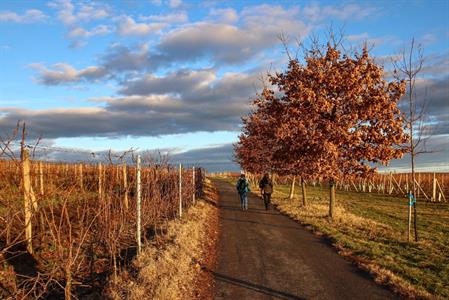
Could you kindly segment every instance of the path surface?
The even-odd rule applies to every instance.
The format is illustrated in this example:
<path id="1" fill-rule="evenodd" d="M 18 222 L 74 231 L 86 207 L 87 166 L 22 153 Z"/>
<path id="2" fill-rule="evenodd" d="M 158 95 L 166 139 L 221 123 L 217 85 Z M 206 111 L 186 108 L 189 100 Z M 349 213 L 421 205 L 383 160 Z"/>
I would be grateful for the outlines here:
<path id="1" fill-rule="evenodd" d="M 223 181 L 215 181 L 220 197 L 219 205 L 220 209 L 220 234 L 218 244 L 218 259 L 216 268 L 213 272 L 215 280 L 215 299 L 369 299 L 395 299 L 391 292 L 375 284 L 369 276 L 362 272 L 338 255 L 326 242 L 307 231 L 303 226 L 274 210 L 265 211 L 262 200 L 253 194 L 249 198 L 249 211 L 241 211 L 237 195 L 233 186 Z"/>

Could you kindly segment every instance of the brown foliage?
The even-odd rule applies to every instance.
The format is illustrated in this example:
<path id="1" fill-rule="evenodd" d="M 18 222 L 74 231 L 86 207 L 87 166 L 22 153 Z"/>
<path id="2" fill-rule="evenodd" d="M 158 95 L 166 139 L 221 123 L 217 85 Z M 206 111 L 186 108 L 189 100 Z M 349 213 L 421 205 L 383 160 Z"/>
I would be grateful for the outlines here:
<path id="1" fill-rule="evenodd" d="M 307 177 L 322 177 L 334 181 L 354 176 L 366 176 L 372 174 L 375 169 L 372 164 L 381 163 L 386 164 L 389 160 L 401 157 L 405 150 L 400 146 L 408 140 L 404 130 L 404 118 L 396 104 L 405 91 L 405 83 L 400 81 L 387 82 L 384 78 L 383 68 L 377 65 L 370 57 L 366 47 L 352 56 L 340 53 L 336 44 L 328 43 L 325 53 L 314 48 L 308 52 L 303 63 L 296 59 L 290 59 L 287 71 L 269 76 L 269 81 L 277 90 L 265 88 L 261 95 L 254 101 L 255 109 L 244 121 L 243 132 L 235 148 L 237 160 L 242 166 L 250 171 L 269 168 L 275 171 Z"/>

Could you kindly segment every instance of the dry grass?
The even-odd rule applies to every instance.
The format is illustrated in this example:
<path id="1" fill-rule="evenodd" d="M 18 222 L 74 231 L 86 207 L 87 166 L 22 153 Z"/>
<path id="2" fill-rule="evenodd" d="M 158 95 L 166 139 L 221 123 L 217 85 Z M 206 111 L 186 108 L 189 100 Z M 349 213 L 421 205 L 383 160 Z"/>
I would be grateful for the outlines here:
<path id="1" fill-rule="evenodd" d="M 125 271 L 120 274 L 116 284 L 109 289 L 110 296 L 114 299 L 195 299 L 206 299 L 211 297 L 211 281 L 203 278 L 210 275 L 203 271 L 202 266 L 213 263 L 214 258 L 209 256 L 214 254 L 215 243 L 217 232 L 217 209 L 210 202 L 214 193 L 211 189 L 210 181 L 206 185 L 206 192 L 205 197 L 207 201 L 200 200 L 185 213 L 181 219 L 173 220 L 168 223 L 166 234 L 163 238 L 163 242 L 158 245 L 148 245 L 140 256 L 134 260 L 131 271 Z"/>

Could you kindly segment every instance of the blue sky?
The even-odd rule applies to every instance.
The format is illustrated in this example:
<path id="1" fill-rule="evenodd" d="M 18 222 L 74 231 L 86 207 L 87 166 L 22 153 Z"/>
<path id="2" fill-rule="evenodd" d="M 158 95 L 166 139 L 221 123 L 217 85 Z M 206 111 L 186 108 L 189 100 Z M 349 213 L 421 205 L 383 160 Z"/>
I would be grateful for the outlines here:
<path id="1" fill-rule="evenodd" d="M 0 4 L 0 127 L 2 135 L 11 131 L 19 119 L 27 122 L 31 139 L 42 134 L 46 145 L 99 151 L 107 149 L 123 150 L 129 148 L 170 150 L 179 160 L 215 158 L 221 169 L 238 169 L 230 161 L 232 154 L 231 143 L 235 142 L 239 133 L 240 117 L 247 113 L 249 100 L 261 87 L 260 78 L 269 70 L 281 70 L 285 67 L 286 55 L 277 36 L 281 33 L 303 40 L 306 46 L 311 33 L 323 37 L 330 26 L 344 29 L 346 43 L 357 46 L 366 41 L 373 46 L 371 54 L 380 59 L 394 56 L 414 38 L 423 45 L 427 70 L 421 74 L 418 87 L 430 91 L 425 95 L 430 99 L 429 114 L 439 126 L 436 134 L 428 143 L 437 150 L 420 160 L 422 168 L 449 169 L 449 94 L 447 86 L 449 73 L 449 1 L 184 1 L 178 0 L 164 1 L 74 1 L 66 0 L 32 1 L 2 0 Z M 406 166 L 405 161 L 392 163 L 397 169 Z M 223 154 L 219 158 L 211 152 Z"/>

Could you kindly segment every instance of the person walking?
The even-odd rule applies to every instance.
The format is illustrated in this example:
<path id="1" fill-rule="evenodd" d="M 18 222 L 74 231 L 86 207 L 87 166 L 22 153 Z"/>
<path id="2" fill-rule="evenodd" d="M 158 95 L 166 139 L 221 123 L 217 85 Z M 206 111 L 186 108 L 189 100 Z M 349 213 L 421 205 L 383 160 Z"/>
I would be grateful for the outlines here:
<path id="1" fill-rule="evenodd" d="M 236 184 L 236 188 L 238 192 L 240 199 L 242 210 L 247 210 L 248 208 L 248 200 L 247 196 L 248 192 L 250 192 L 249 182 L 247 180 L 244 173 L 243 172 L 240 176 L 240 177 Z"/>
<path id="2" fill-rule="evenodd" d="M 273 185 L 272 181 L 269 176 L 268 173 L 265 173 L 262 179 L 260 180 L 259 185 L 260 191 L 263 197 L 266 211 L 267 210 L 270 208 L 271 199 L 271 195 L 273 191 Z"/>

